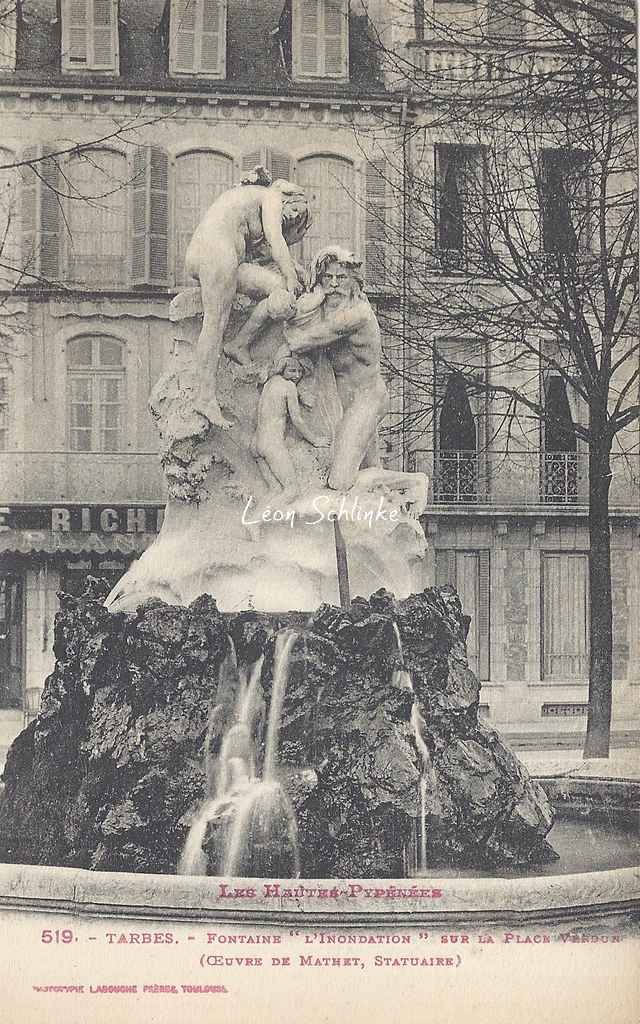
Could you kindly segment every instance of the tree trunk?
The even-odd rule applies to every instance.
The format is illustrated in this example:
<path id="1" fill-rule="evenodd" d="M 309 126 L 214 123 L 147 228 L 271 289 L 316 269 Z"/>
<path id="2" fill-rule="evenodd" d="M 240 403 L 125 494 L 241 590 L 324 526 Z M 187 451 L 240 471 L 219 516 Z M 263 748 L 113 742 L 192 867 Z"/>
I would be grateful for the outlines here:
<path id="1" fill-rule="evenodd" d="M 612 623 L 611 562 L 609 521 L 610 457 L 610 444 L 603 436 L 605 431 L 594 430 L 592 421 L 592 437 L 589 453 L 589 525 L 590 543 L 589 566 L 589 629 L 590 651 L 589 684 L 589 704 L 584 757 L 604 758 L 609 756 L 612 697 L 612 650 L 613 646 Z"/>

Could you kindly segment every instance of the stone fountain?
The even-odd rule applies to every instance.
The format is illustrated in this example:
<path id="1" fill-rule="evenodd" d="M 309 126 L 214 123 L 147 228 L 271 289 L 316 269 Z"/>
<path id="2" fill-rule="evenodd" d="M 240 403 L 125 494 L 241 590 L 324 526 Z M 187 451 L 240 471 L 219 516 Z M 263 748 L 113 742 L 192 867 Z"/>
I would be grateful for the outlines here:
<path id="1" fill-rule="evenodd" d="M 169 497 L 160 536 L 107 596 L 95 580 L 81 599 L 63 597 L 55 634 L 56 667 L 46 684 L 39 716 L 16 740 L 7 759 L 0 834 L 1 859 L 105 870 L 271 877 L 399 877 L 439 865 L 524 865 L 554 858 L 546 837 L 554 819 L 546 796 L 496 734 L 478 719 L 479 685 L 465 658 L 466 619 L 452 589 L 424 588 L 422 564 L 426 541 L 417 517 L 425 510 L 427 480 L 422 474 L 389 472 L 379 466 L 376 434 L 388 401 L 380 364 L 380 331 L 354 255 L 336 246 L 318 252 L 305 272 L 289 252 L 309 225 L 305 196 L 295 184 L 271 181 L 258 169 L 212 205 L 187 250 L 187 268 L 198 284 L 171 302 L 176 341 L 170 365 L 153 390 L 149 405 L 159 427 Z"/>

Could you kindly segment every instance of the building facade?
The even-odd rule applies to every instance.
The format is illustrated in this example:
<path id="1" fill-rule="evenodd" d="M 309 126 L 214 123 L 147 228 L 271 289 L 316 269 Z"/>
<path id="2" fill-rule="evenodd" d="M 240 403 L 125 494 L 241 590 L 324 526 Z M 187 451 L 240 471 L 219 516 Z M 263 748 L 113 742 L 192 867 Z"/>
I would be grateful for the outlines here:
<path id="1" fill-rule="evenodd" d="M 404 244 L 393 246 L 387 228 L 412 235 L 411 212 L 401 209 L 394 184 L 406 168 L 402 148 L 408 99 L 384 64 L 363 5 L 340 0 L 84 0 L 25 0 L 2 21 L 0 41 L 2 299 L 0 303 L 0 748 L 5 748 L 33 712 L 53 661 L 52 636 L 59 589 L 78 593 L 90 572 L 115 578 L 151 542 L 162 522 L 164 490 L 157 458 L 158 440 L 145 403 L 173 348 L 168 302 L 184 283 L 184 251 L 196 224 L 211 201 L 257 163 L 305 186 L 314 219 L 299 258 L 335 241 L 362 254 L 369 296 L 387 325 L 391 402 L 382 454 L 389 464 L 426 470 L 432 483 L 424 524 L 428 539 L 427 580 L 455 583 L 471 620 L 468 657 L 483 683 L 482 702 L 491 722 L 515 732 L 571 738 L 585 723 L 588 534 L 583 450 L 565 432 L 505 463 L 484 402 L 467 396 L 450 373 L 431 388 L 441 396 L 421 427 L 403 428 L 415 396 L 392 368 L 405 355 L 396 324 L 406 316 L 396 275 L 410 274 Z M 622 457 L 614 467 L 612 526 L 616 634 L 614 728 L 620 733 L 638 728 L 640 563 L 637 462 Z M 424 129 L 444 187 L 455 185 L 455 151 L 439 133 Z M 408 24 L 400 44 L 422 46 L 428 60 L 451 60 L 441 45 L 426 49 L 419 19 Z M 442 249 L 454 255 L 459 219 L 440 224 Z M 381 32 L 388 31 L 388 4 L 374 3 L 365 10 Z M 552 402 L 571 404 L 558 383 L 544 381 Z M 429 271 L 439 276 L 464 269 L 445 261 Z"/>

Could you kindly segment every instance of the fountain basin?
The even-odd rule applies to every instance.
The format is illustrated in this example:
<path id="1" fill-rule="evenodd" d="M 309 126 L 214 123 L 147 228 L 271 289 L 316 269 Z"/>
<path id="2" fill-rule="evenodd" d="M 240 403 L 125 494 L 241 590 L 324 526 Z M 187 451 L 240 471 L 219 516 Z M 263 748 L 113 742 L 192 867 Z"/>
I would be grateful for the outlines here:
<path id="1" fill-rule="evenodd" d="M 378 925 L 401 926 L 464 923 L 470 926 L 570 921 L 584 926 L 602 919 L 621 921 L 636 919 L 640 906 L 640 782 L 602 779 L 575 779 L 557 776 L 539 779 L 555 802 L 562 824 L 579 819 L 590 836 L 597 841 L 599 824 L 610 837 L 612 829 L 621 829 L 639 844 L 636 865 L 563 873 L 561 864 L 544 867 L 546 874 L 479 877 L 475 873 L 440 874 L 414 879 L 299 879 L 291 880 L 222 878 L 90 871 L 82 869 L 13 864 L 0 864 L 0 911 L 20 910 L 32 913 L 59 913 L 81 918 L 104 917 L 233 922 L 276 925 L 289 923 L 358 926 Z M 236 888 L 243 893 L 234 899 L 226 895 Z"/>

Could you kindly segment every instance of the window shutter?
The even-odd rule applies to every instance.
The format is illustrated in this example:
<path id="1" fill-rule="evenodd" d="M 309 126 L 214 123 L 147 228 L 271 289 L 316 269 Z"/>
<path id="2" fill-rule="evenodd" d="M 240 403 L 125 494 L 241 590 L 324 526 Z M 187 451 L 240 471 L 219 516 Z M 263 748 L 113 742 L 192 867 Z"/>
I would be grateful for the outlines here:
<path id="1" fill-rule="evenodd" d="M 280 179 L 291 180 L 292 174 L 292 162 L 288 155 L 271 150 L 267 151 L 267 168 L 271 176 L 274 181 Z"/>
<path id="2" fill-rule="evenodd" d="M 267 146 L 258 150 L 252 151 L 243 156 L 241 164 L 243 174 L 247 174 L 259 165 L 265 167 L 274 181 L 280 179 L 291 180 L 292 174 L 292 160 L 287 154 L 276 151 Z"/>
<path id="3" fill-rule="evenodd" d="M 24 166 L 22 172 L 21 202 L 22 248 L 23 268 L 28 282 L 31 276 L 53 282 L 60 278 L 61 176 L 57 159 L 47 156 L 54 151 L 52 147 L 39 144 L 24 151 L 23 160 L 35 161 L 34 166 Z"/>
<path id="4" fill-rule="evenodd" d="M 226 4 L 221 0 L 202 0 L 202 30 L 200 34 L 200 63 L 199 70 L 204 74 L 224 75 L 225 71 Z"/>
<path id="5" fill-rule="evenodd" d="M 118 10 L 116 0 L 93 0 L 92 38 L 93 48 L 91 67 L 97 70 L 117 70 L 118 59 Z"/>
<path id="6" fill-rule="evenodd" d="M 3 4 L 0 13 L 0 69 L 5 70 L 15 70 L 16 64 L 17 7 L 13 1 L 8 4 Z"/>
<path id="7" fill-rule="evenodd" d="M 346 77 L 348 68 L 348 6 L 341 0 L 326 0 L 324 7 L 324 74 L 333 77 Z"/>
<path id="8" fill-rule="evenodd" d="M 455 550 L 436 550 L 436 586 L 441 587 L 448 585 L 453 586 L 455 589 L 457 585 L 456 568 L 456 554 Z"/>
<path id="9" fill-rule="evenodd" d="M 265 155 L 263 150 L 256 150 L 245 154 L 242 158 L 241 165 L 242 173 L 243 175 L 247 174 L 259 165 L 264 164 Z"/>
<path id="10" fill-rule="evenodd" d="M 387 200 L 386 160 L 367 161 L 365 172 L 365 264 L 367 285 L 371 288 L 380 288 L 387 282 L 386 241 Z"/>
<path id="11" fill-rule="evenodd" d="M 316 77 L 322 73 L 320 57 L 320 0 L 299 0 L 294 5 L 294 77 Z"/>
<path id="12" fill-rule="evenodd" d="M 89 65 L 89 25 L 92 12 L 91 5 L 92 0 L 64 0 L 62 8 L 62 58 L 63 68 L 70 70 L 80 70 Z"/>
<path id="13" fill-rule="evenodd" d="M 21 173 L 21 234 L 22 268 L 25 275 L 39 275 L 38 232 L 39 210 L 39 179 L 29 166 L 23 166 Z M 38 147 L 31 147 L 26 148 L 22 155 L 22 160 L 36 160 L 38 156 Z"/>
<path id="14" fill-rule="evenodd" d="M 218 77 L 224 77 L 226 69 L 226 17 L 227 7 L 226 0 L 172 0 L 171 9 L 170 53 L 170 73 L 175 74 L 199 74 Z"/>
<path id="15" fill-rule="evenodd" d="M 169 167 L 167 154 L 157 147 L 148 146 L 137 149 L 133 159 L 133 178 L 131 188 L 131 218 L 132 226 L 131 279 L 133 285 L 154 285 L 165 286 L 169 285 L 168 260 L 169 209 Z"/>
<path id="16" fill-rule="evenodd" d="M 170 57 L 170 73 L 183 73 L 194 74 L 196 70 L 196 37 L 198 6 L 198 0 L 172 0 L 171 8 Z"/>
<path id="17" fill-rule="evenodd" d="M 478 607 L 477 611 L 478 655 L 478 677 L 482 682 L 490 679 L 490 550 L 480 550 L 478 554 Z"/>

